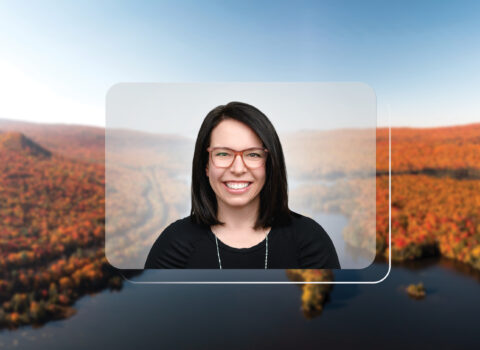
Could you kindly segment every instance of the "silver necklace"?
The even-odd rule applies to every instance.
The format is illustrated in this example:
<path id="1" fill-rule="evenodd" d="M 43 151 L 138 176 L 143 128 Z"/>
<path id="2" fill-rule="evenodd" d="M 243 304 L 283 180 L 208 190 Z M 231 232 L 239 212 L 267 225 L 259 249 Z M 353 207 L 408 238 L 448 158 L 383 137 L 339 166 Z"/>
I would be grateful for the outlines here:
<path id="1" fill-rule="evenodd" d="M 217 235 L 212 231 L 213 235 L 214 233 L 215 238 L 217 253 L 219 265 L 219 269 L 222 269 L 221 258 L 220 258 L 218 242 Z M 265 241 L 266 239 L 266 244 L 265 263 L 265 269 L 267 269 L 268 257 L 268 232 L 267 231 Z"/>

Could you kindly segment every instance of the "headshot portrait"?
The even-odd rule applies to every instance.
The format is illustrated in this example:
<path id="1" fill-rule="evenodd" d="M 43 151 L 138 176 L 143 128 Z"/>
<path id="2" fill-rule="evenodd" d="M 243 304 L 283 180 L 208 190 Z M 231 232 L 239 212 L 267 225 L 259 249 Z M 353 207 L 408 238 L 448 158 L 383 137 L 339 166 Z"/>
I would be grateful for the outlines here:
<path id="1" fill-rule="evenodd" d="M 208 276 L 218 270 L 231 269 L 229 276 L 254 276 L 262 270 L 270 270 L 271 279 L 281 269 L 362 269 L 372 264 L 378 245 L 376 227 L 388 228 L 387 222 L 376 223 L 376 100 L 373 89 L 360 83 L 123 83 L 112 86 L 106 97 L 105 155 L 105 256 L 111 265 L 124 270 L 149 269 L 148 275 L 170 276 L 177 280 L 216 279 Z"/>
<path id="2" fill-rule="evenodd" d="M 149 253 L 144 268 L 203 269 L 339 269 L 340 265 L 335 248 L 328 234 L 318 222 L 289 209 L 287 175 L 282 145 L 273 125 L 265 114 L 254 106 L 241 102 L 230 102 L 212 109 L 204 119 L 197 136 L 192 164 L 191 197 L 191 208 L 190 215 L 171 224 L 159 235 Z"/>

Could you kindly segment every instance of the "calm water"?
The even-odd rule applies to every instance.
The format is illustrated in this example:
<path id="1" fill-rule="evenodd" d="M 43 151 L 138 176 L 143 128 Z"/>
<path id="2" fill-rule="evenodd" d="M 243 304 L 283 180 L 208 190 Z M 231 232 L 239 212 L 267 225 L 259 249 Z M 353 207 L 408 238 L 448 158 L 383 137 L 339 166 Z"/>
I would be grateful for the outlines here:
<path id="1" fill-rule="evenodd" d="M 40 328 L 24 327 L 14 331 L 6 330 L 0 331 L 1 348 L 38 349 L 127 349 L 138 348 L 187 349 L 199 348 L 220 349 L 260 349 L 268 347 L 286 349 L 295 347 L 311 349 L 334 345 L 340 349 L 368 342 L 370 348 L 386 347 L 395 349 L 405 348 L 406 344 L 429 348 L 445 348 L 474 346 L 477 340 L 480 286 L 478 276 L 460 270 L 447 261 L 437 259 L 407 266 L 393 267 L 389 277 L 383 283 L 372 285 L 335 285 L 322 315 L 308 321 L 300 311 L 301 289 L 295 285 L 140 285 L 127 282 L 119 293 L 107 291 L 80 299 L 75 306 L 79 313 L 67 320 L 51 322 Z M 372 279 L 385 273 L 386 264 L 376 263 L 367 269 L 344 271 L 336 275 L 336 279 Z M 426 299 L 419 301 L 410 299 L 403 290 L 406 285 L 423 281 L 427 291 Z M 148 271 L 132 280 L 139 281 L 156 279 L 158 271 Z M 272 272 L 276 278 L 286 280 L 284 270 Z"/>
<path id="2" fill-rule="evenodd" d="M 133 349 L 147 348 L 176 349 L 262 349 L 266 348 L 285 349 L 317 349 L 323 346 L 348 349 L 361 343 L 368 343 L 370 348 L 404 349 L 407 343 L 417 347 L 438 348 L 464 347 L 473 345 L 478 326 L 480 278 L 466 269 L 445 260 L 434 259 L 408 265 L 392 267 L 389 277 L 383 283 L 370 285 L 335 285 L 322 315 L 310 320 L 305 318 L 300 309 L 301 288 L 296 285 L 145 285 L 126 282 L 120 292 L 105 291 L 98 294 L 84 297 L 75 304 L 77 314 L 66 320 L 50 322 L 39 328 L 28 327 L 0 331 L 0 348 L 35 349 Z M 135 282 L 158 280 L 264 280 L 288 281 L 284 270 L 268 271 L 147 271 L 131 280 Z M 336 247 L 342 266 L 353 266 L 363 260 L 344 247 L 342 236 L 332 232 L 340 232 L 348 221 L 341 215 L 319 214 L 314 217 L 329 233 Z M 379 280 L 387 273 L 388 267 L 385 263 L 377 262 L 367 269 L 336 271 L 335 280 Z M 410 299 L 403 290 L 409 283 L 424 282 L 427 292 L 427 299 L 420 301 Z"/>

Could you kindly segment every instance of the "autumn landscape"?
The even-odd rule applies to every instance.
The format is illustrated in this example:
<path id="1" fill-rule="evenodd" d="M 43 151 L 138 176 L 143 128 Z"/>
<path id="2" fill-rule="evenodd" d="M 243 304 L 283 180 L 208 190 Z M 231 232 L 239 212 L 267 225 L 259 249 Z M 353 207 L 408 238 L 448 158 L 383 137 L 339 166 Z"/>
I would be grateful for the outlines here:
<path id="1" fill-rule="evenodd" d="M 55 319 L 67 318 L 75 314 L 75 302 L 84 295 L 106 289 L 121 290 L 123 281 L 116 268 L 129 262 L 140 263 L 158 233 L 169 221 L 188 210 L 184 204 L 190 189 L 177 173 L 185 171 L 185 163 L 174 160 L 186 159 L 191 145 L 187 140 L 170 136 L 117 131 L 107 135 L 124 157 L 107 157 L 110 161 L 105 165 L 105 130 L 101 128 L 59 125 L 47 125 L 0 120 L 0 328 L 14 328 L 30 324 L 38 326 Z M 328 179 L 333 185 L 302 185 L 290 192 L 297 202 L 315 211 L 339 213 L 350 219 L 343 233 L 345 241 L 353 247 L 370 251 L 373 234 L 375 260 L 387 261 L 390 254 L 394 264 L 441 256 L 475 272 L 480 270 L 480 123 L 462 126 L 425 129 L 395 128 L 391 131 L 392 212 L 391 223 L 392 242 L 389 250 L 388 129 L 376 129 L 376 170 L 373 174 L 361 154 L 320 152 L 310 167 L 301 168 L 301 159 L 294 160 L 298 163 L 296 176 L 311 179 Z M 302 287 L 301 306 L 306 317 L 319 316 L 332 286 L 306 284 Z M 293 281 L 328 281 L 334 279 L 334 272 L 317 270 L 286 270 L 287 277 Z M 302 134 L 303 147 L 321 147 L 326 132 L 312 132 L 307 136 Z M 373 180 L 376 185 L 376 212 L 370 211 L 368 185 Z M 360 144 L 365 144 L 367 131 L 349 130 L 349 138 Z M 179 154 L 173 157 L 167 152 L 161 153 L 165 148 L 178 150 Z M 112 232 L 105 232 L 105 218 L 113 220 L 107 225 Z M 331 166 L 319 171 L 318 164 L 327 164 L 331 161 Z M 106 191 L 110 191 L 110 203 L 105 203 Z M 138 144 L 133 153 L 128 142 Z M 339 157 L 347 157 L 341 162 L 332 162 Z M 105 245 L 106 234 L 112 239 Z M 111 249 L 106 260 L 105 249 Z M 144 242 L 136 247 L 132 242 Z M 136 197 L 131 193 L 143 193 Z"/>

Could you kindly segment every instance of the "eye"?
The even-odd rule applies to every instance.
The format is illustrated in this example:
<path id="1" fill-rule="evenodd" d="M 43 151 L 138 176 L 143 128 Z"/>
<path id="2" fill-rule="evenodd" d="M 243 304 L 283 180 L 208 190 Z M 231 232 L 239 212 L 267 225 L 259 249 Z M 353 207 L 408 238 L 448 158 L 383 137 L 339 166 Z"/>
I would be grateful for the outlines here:
<path id="1" fill-rule="evenodd" d="M 225 152 L 219 152 L 215 154 L 215 156 L 220 157 L 225 157 L 229 156 L 229 153 Z"/>
<path id="2" fill-rule="evenodd" d="M 249 154 L 248 152 L 247 157 L 256 158 L 261 158 L 261 154 L 253 152 L 250 153 Z"/>

